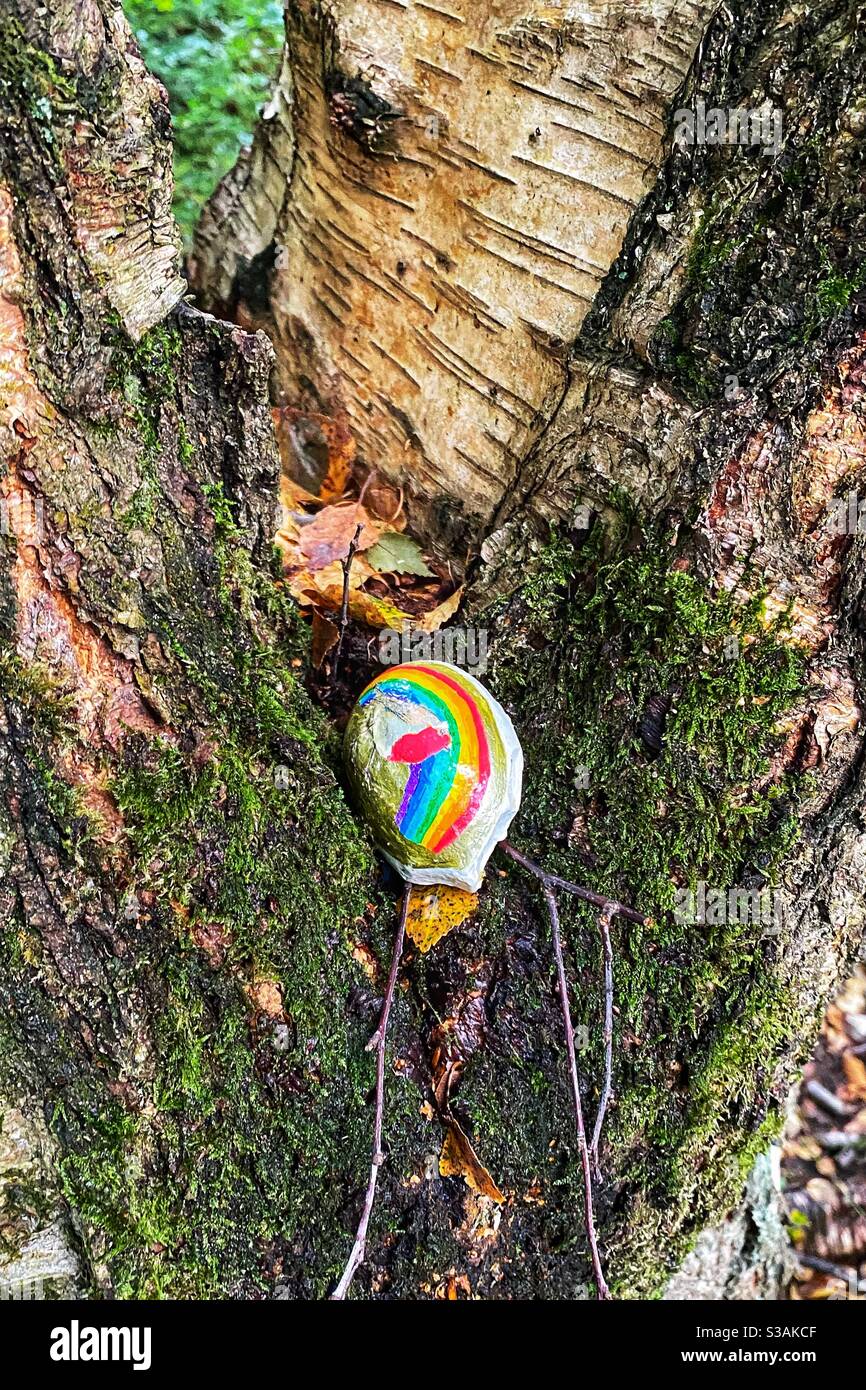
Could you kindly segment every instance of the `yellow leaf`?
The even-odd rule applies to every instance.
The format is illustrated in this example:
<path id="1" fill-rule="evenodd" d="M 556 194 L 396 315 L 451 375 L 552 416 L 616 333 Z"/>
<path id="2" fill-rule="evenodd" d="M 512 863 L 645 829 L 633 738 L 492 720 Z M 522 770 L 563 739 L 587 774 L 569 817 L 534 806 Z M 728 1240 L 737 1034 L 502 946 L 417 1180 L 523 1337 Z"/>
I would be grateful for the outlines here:
<path id="1" fill-rule="evenodd" d="M 410 939 L 422 953 L 428 952 L 439 940 L 464 922 L 477 907 L 478 895 L 453 887 L 442 885 L 432 885 L 428 887 L 411 887 L 406 929 Z"/>
<path id="2" fill-rule="evenodd" d="M 420 631 L 429 632 L 437 631 L 452 617 L 459 607 L 464 591 L 464 586 L 460 586 L 455 592 L 437 606 L 413 620 L 413 626 Z"/>
<path id="3" fill-rule="evenodd" d="M 350 589 L 349 600 L 349 615 L 353 620 L 374 628 L 386 627 L 400 631 L 403 622 L 410 616 L 386 601 L 357 589 Z M 323 598 L 327 606 L 331 607 L 336 611 L 340 606 L 342 599 L 342 587 L 332 584 L 322 591 Z"/>
<path id="4" fill-rule="evenodd" d="M 440 1175 L 444 1177 L 462 1176 L 470 1188 L 500 1204 L 504 1202 L 505 1198 L 488 1171 L 480 1162 L 469 1140 L 457 1123 L 452 1118 L 448 1123 L 448 1129 L 440 1156 L 439 1165 Z"/>

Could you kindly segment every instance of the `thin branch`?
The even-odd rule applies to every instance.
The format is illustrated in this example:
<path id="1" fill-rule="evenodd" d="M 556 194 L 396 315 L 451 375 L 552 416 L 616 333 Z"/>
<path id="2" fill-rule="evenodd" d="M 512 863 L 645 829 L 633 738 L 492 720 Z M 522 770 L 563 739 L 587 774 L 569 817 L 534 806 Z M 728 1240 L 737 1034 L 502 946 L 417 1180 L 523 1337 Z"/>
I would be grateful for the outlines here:
<path id="1" fill-rule="evenodd" d="M 339 618 L 339 635 L 331 672 L 331 687 L 336 687 L 338 670 L 345 632 L 348 620 L 348 610 L 350 587 L 350 576 L 352 563 L 357 550 L 363 527 L 363 523 L 359 523 L 352 539 L 346 556 L 341 562 L 343 573 L 343 586 L 341 608 Z"/>
<path id="2" fill-rule="evenodd" d="M 502 841 L 500 847 L 511 859 L 541 881 L 550 916 L 565 1029 L 580 1154 L 584 1178 L 586 1227 L 599 1299 L 608 1299 L 610 1295 L 605 1282 L 598 1251 L 593 1212 L 592 1179 L 600 1180 L 599 1145 L 612 1088 L 613 1036 L 613 956 L 610 932 L 611 919 L 616 915 L 647 926 L 652 920 L 617 901 L 548 872 L 508 842 Z M 554 889 L 558 888 L 594 905 L 599 909 L 598 923 L 603 945 L 605 1010 L 604 1017 L 605 1072 L 600 1104 L 593 1131 L 591 1145 L 587 1147 L 576 1062 L 573 1029 L 571 1021 L 560 933 L 559 918 Z"/>
<path id="3" fill-rule="evenodd" d="M 619 902 L 601 894 L 548 872 L 504 839 L 499 847 L 505 854 L 540 880 L 547 887 L 555 887 L 578 897 L 592 904 L 603 911 L 609 908 L 611 917 L 618 915 L 642 925 L 652 925 L 651 919 Z"/>
<path id="4" fill-rule="evenodd" d="M 799 1264 L 847 1283 L 849 1287 L 857 1294 L 866 1292 L 866 1279 L 859 1278 L 856 1266 L 839 1264 L 811 1255 L 796 1250 L 795 1258 Z"/>
<path id="5" fill-rule="evenodd" d="M 336 1301 L 344 1300 L 357 1270 L 364 1261 L 368 1228 L 374 1202 L 379 1170 L 385 1158 L 382 1146 L 384 1107 L 385 1059 L 387 1028 L 393 1001 L 399 964 L 402 954 L 411 889 L 407 883 L 404 893 L 399 924 L 396 935 L 383 1007 L 377 1030 L 367 1045 L 367 1050 L 377 1050 L 377 1070 L 374 1135 L 371 1171 L 360 1222 L 352 1251 L 344 1272 L 330 1299 Z"/>
<path id="6" fill-rule="evenodd" d="M 587 1146 L 577 1068 L 574 1035 L 570 1011 L 556 899 L 552 888 L 546 881 L 543 886 L 550 919 L 567 1047 L 570 1077 L 573 1095 L 578 1144 L 583 1172 L 585 1204 L 585 1225 L 596 1285 L 598 1300 L 609 1300 L 610 1295 L 605 1279 L 599 1254 L 594 1220 L 592 1182 L 589 1151 Z"/>
<path id="7" fill-rule="evenodd" d="M 610 904 L 599 913 L 598 924 L 602 939 L 604 966 L 604 1030 L 605 1068 L 603 1088 L 590 1146 L 590 1153 L 596 1182 L 600 1181 L 599 1145 L 605 1117 L 612 1090 L 613 1030 L 613 956 L 610 931 L 613 904 Z"/>

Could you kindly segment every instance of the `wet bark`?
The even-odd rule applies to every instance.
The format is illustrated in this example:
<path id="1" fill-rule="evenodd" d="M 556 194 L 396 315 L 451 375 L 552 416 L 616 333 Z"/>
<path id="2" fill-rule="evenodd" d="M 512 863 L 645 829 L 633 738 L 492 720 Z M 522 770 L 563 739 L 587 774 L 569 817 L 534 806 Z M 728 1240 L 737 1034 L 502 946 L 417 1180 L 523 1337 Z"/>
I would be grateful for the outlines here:
<path id="1" fill-rule="evenodd" d="M 862 451 L 862 39 L 852 7 L 826 2 L 799 16 L 724 11 L 705 34 L 700 6 L 590 7 L 599 32 L 513 5 L 493 26 L 432 7 L 375 6 L 382 53 L 365 49 L 370 6 L 346 5 L 332 24 L 311 4 L 289 6 L 290 57 L 250 154 L 219 191 L 196 244 L 196 283 L 232 325 L 185 305 L 170 204 L 165 96 L 144 70 L 119 9 L 96 1 L 47 13 L 25 3 L 4 19 L 2 149 L 2 721 L 0 726 L 3 1088 L 16 1122 L 5 1127 L 5 1254 L 33 1269 L 46 1230 L 65 1233 L 46 1274 L 118 1296 L 323 1296 L 347 1257 L 369 1160 L 371 1064 L 365 1050 L 382 985 L 395 899 L 340 792 L 332 737 L 298 685 L 306 647 L 270 568 L 279 472 L 269 397 L 348 415 L 367 463 L 408 481 L 416 523 L 443 544 L 472 540 L 472 610 L 496 635 L 490 680 L 521 728 L 530 776 L 517 834 L 537 858 L 657 914 L 658 931 L 616 940 L 615 1091 L 598 1212 L 609 1281 L 621 1296 L 658 1292 L 697 1236 L 738 1202 L 751 1160 L 770 1140 L 828 994 L 863 936 L 864 849 L 860 716 L 862 537 L 839 529 L 834 500 L 856 487 Z M 395 1018 L 386 1167 L 358 1292 L 381 1296 L 574 1297 L 590 1287 L 549 947 L 531 885 L 491 869 L 479 918 L 424 959 L 407 957 Z M 781 1278 L 770 1184 L 753 1179 L 751 1211 L 703 1237 L 673 1296 L 773 1292 Z M 695 53 L 684 100 L 784 108 L 783 153 L 666 146 L 664 114 Z M 697 878 L 761 888 L 776 873 L 792 906 L 778 935 L 677 925 L 659 884 Z M 591 1041 L 582 1063 L 590 1108 L 600 1070 L 600 955 L 592 921 L 564 907 L 570 970 Z M 438 1172 L 442 1085 L 506 1203 Z M 784 706 L 771 677 L 793 650 L 802 673 Z M 717 684 L 726 634 L 741 642 L 734 683 Z M 649 753 L 641 736 L 651 698 L 668 712 Z M 679 714 L 717 701 L 719 718 L 690 733 Z M 760 808 L 773 803 L 800 832 L 796 848 Z M 561 130 L 557 114 L 579 98 L 584 131 Z M 768 764 L 752 772 L 750 738 L 767 739 Z M 567 255 L 559 238 L 578 209 L 584 221 Z M 751 720 L 764 701 L 778 712 L 774 733 Z M 744 834 L 734 811 L 756 806 L 757 833 Z M 570 178 L 552 170 L 567 139 Z M 789 623 L 767 635 L 769 618 L 789 607 Z M 758 625 L 741 615 L 764 592 Z M 588 794 L 574 777 L 594 757 Z"/>

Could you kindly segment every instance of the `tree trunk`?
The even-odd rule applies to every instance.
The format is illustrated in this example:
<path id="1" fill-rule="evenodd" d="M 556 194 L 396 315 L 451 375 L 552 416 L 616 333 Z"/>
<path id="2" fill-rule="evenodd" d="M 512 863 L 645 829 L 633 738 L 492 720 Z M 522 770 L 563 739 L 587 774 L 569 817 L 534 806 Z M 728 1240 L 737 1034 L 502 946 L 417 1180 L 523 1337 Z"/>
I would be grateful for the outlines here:
<path id="1" fill-rule="evenodd" d="M 303 0 L 286 6 L 287 50 L 280 81 L 251 158 L 229 177 L 199 227 L 194 256 L 195 278 L 209 305 L 268 324 L 278 350 L 277 389 L 289 403 L 346 415 L 364 456 L 411 489 L 415 515 L 433 531 L 444 507 L 460 509 L 465 536 L 487 522 L 565 388 L 569 347 L 620 247 L 631 213 L 651 185 L 661 157 L 665 109 L 687 69 L 711 5 L 690 0 L 654 0 L 637 11 L 631 3 L 542 6 L 522 1 L 464 6 L 357 0 L 333 6 Z"/>
<path id="2" fill-rule="evenodd" d="M 378 887 L 372 850 L 341 794 L 334 738 L 298 683 L 306 642 L 271 568 L 279 469 L 268 398 L 348 416 L 366 463 L 408 483 L 416 522 L 440 545 L 472 544 L 471 605 L 497 638 L 488 682 L 516 717 L 529 767 L 517 838 L 550 867 L 636 902 L 656 924 L 616 932 L 615 1090 L 597 1211 L 609 1278 L 621 1297 L 658 1293 L 698 1236 L 739 1202 L 749 1167 L 770 1141 L 829 992 L 862 936 L 865 865 L 859 688 L 862 539 L 839 528 L 834 498 L 856 486 L 862 441 L 862 40 L 849 5 L 751 14 L 682 3 L 544 9 L 386 4 L 290 5 L 284 73 L 249 155 L 221 187 L 199 231 L 194 278 L 207 304 L 239 319 L 235 327 L 186 306 L 170 215 L 168 119 L 162 90 L 144 71 L 121 12 L 107 0 L 47 12 L 24 0 L 3 20 L 0 238 L 4 473 L 0 762 L 3 1085 L 10 1109 L 0 1152 L 8 1190 L 0 1234 L 12 1265 L 120 1296 L 323 1296 L 347 1257 L 369 1163 L 372 1031 L 394 922 L 392 882 Z M 376 1297 L 577 1297 L 590 1286 L 552 965 L 539 896 L 493 861 L 478 918 L 423 958 L 407 955 L 394 1019 L 385 1165 L 360 1292 Z M 700 1239 L 671 1296 L 771 1294 L 780 1276 L 763 1164 L 750 1185 L 753 1212 Z M 779 151 L 665 145 L 664 114 L 695 53 L 683 102 L 783 109 L 785 139 Z M 600 951 L 592 918 L 563 904 L 576 1019 L 590 1030 L 580 1065 L 591 1109 L 602 1073 Z M 505 1203 L 437 1170 L 442 1134 L 432 1093 L 445 1065 L 459 1082 L 452 1102 Z M 783 919 L 674 913 L 678 893 L 695 886 L 785 893 Z"/>

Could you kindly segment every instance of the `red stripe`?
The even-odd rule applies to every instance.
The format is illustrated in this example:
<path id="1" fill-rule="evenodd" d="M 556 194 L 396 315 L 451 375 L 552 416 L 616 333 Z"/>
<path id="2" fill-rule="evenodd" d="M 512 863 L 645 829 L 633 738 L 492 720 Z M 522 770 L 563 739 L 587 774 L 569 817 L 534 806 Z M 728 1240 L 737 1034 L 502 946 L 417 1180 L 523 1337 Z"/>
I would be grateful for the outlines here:
<path id="1" fill-rule="evenodd" d="M 489 748 L 484 724 L 475 702 L 465 689 L 450 677 L 432 668 L 416 664 L 415 669 L 422 671 L 432 678 L 440 681 L 461 697 L 469 709 L 476 733 L 478 744 L 479 759 L 478 780 L 472 792 L 467 808 L 432 848 L 432 853 L 439 853 L 452 842 L 473 819 L 483 798 L 489 780 L 490 770 Z"/>

